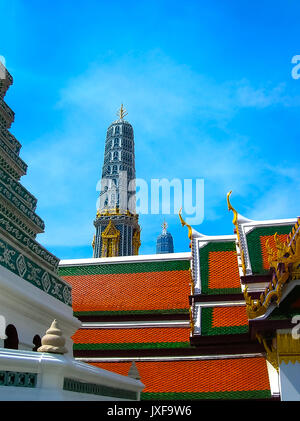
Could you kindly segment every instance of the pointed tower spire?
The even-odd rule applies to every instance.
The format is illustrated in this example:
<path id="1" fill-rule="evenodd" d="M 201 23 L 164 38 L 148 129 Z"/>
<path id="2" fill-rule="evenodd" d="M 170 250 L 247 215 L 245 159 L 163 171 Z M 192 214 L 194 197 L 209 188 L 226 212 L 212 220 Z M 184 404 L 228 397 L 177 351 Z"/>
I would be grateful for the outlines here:
<path id="1" fill-rule="evenodd" d="M 168 225 L 166 221 L 164 220 L 163 224 L 161 225 L 162 229 L 162 233 L 157 237 L 156 248 L 156 254 L 172 253 L 174 252 L 173 239 L 171 234 L 167 231 Z"/>
<path id="2" fill-rule="evenodd" d="M 135 168 L 134 135 L 133 128 L 129 122 L 123 119 L 128 114 L 122 103 L 118 113 L 118 119 L 109 126 L 107 131 L 102 171 L 101 188 L 99 202 L 99 206 L 94 223 L 96 230 L 93 251 L 93 258 L 103 257 L 126 256 L 137 255 L 140 244 L 140 228 L 136 211 L 135 197 L 136 193 L 134 188 L 135 184 Z"/>
<path id="3" fill-rule="evenodd" d="M 123 120 L 123 119 L 127 114 L 128 116 L 128 113 L 124 107 L 123 108 L 123 104 L 121 104 L 121 106 L 117 113 L 117 115 L 119 118 L 119 119 Z"/>

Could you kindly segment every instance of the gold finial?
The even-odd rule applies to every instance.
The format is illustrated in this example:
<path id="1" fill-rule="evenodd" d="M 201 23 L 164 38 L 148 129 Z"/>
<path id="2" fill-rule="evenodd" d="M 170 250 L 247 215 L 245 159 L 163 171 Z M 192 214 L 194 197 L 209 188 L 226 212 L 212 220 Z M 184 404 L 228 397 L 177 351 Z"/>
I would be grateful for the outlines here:
<path id="1" fill-rule="evenodd" d="M 182 210 L 182 208 L 180 208 L 179 212 L 179 216 L 182 226 L 187 226 L 188 230 L 188 236 L 191 241 L 192 239 L 192 230 L 191 226 L 184 221 L 181 214 Z"/>
<path id="2" fill-rule="evenodd" d="M 237 211 L 233 208 L 230 202 L 230 196 L 232 192 L 233 191 L 231 191 L 227 193 L 227 203 L 229 212 L 231 210 L 232 210 L 234 214 L 233 223 L 235 226 L 237 223 L 238 215 Z"/>
<path id="3" fill-rule="evenodd" d="M 123 104 L 121 104 L 121 108 L 118 110 L 117 115 L 120 118 L 118 119 L 122 119 L 128 114 L 126 110 L 123 106 Z"/>
<path id="4" fill-rule="evenodd" d="M 164 234 L 168 233 L 167 232 L 168 225 L 166 221 L 164 220 L 163 224 L 161 225 L 162 229 L 162 233 Z"/>

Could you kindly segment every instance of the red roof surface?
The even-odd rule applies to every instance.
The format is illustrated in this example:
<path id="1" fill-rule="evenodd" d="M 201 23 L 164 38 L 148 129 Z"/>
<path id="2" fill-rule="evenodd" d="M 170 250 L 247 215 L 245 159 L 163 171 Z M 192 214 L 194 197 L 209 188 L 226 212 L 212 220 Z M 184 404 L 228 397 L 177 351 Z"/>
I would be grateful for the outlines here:
<path id="1" fill-rule="evenodd" d="M 189 342 L 190 328 L 175 328 L 169 327 L 165 328 L 161 327 L 153 328 L 128 328 L 110 329 L 79 329 L 72 337 L 75 344 L 82 343 L 144 343 L 167 342 Z"/>
<path id="2" fill-rule="evenodd" d="M 209 276 L 208 287 L 211 289 L 239 288 L 241 286 L 238 268 L 237 254 L 236 251 L 209 251 Z"/>
<path id="3" fill-rule="evenodd" d="M 75 276 L 62 276 L 72 287 L 73 309 L 76 312 L 93 311 L 116 311 L 178 309 L 189 309 L 188 297 L 190 292 L 190 285 L 191 279 L 189 270 L 175 270 L 171 271 L 136 273 L 79 275 Z"/>
<path id="4" fill-rule="evenodd" d="M 248 324 L 248 319 L 245 306 L 231 306 L 225 307 L 221 306 L 213 308 L 212 323 L 212 327 L 216 327 L 239 326 L 243 326 Z"/>
<path id="5" fill-rule="evenodd" d="M 269 385 L 268 376 L 265 358 L 244 358 L 194 361 L 146 362 L 135 362 L 141 378 L 141 382 L 145 385 L 144 393 L 196 392 L 200 393 L 207 392 L 242 391 L 265 390 L 269 390 Z M 128 374 L 131 363 L 91 363 L 92 365 L 124 375 Z"/>

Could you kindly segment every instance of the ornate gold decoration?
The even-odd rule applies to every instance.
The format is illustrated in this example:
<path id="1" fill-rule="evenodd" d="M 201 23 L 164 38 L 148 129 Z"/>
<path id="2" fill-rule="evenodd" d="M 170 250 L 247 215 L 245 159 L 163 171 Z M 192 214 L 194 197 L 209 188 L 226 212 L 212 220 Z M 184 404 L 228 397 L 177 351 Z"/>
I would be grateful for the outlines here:
<path id="1" fill-rule="evenodd" d="M 266 358 L 269 363 L 278 371 L 279 371 L 279 366 L 278 361 L 277 350 L 271 344 L 271 347 L 268 346 L 266 340 L 262 335 L 257 333 L 256 336 L 257 340 L 258 338 L 259 343 L 262 343 L 265 349 L 266 353 Z"/>
<path id="2" fill-rule="evenodd" d="M 189 271 L 191 282 L 190 281 L 191 291 L 191 295 L 194 295 L 195 288 L 193 279 L 192 275 L 192 271 L 190 266 Z"/>
<path id="3" fill-rule="evenodd" d="M 117 116 L 120 118 L 118 119 L 122 119 L 128 114 L 126 110 L 123 106 L 123 104 L 121 104 L 121 106 L 117 113 Z"/>
<path id="4" fill-rule="evenodd" d="M 120 231 L 118 231 L 112 221 L 111 219 L 103 232 L 101 236 L 102 236 L 102 244 L 101 257 L 113 257 L 118 256 L 119 250 L 119 245 Z"/>
<path id="5" fill-rule="evenodd" d="M 113 208 L 108 208 L 101 210 L 103 211 L 98 210 L 96 214 L 96 218 L 98 218 L 102 216 L 106 216 L 121 215 L 125 215 L 129 216 L 134 217 L 137 219 L 138 219 L 138 215 L 136 214 L 134 214 L 127 210 L 121 210 L 117 207 Z"/>
<path id="6" fill-rule="evenodd" d="M 294 339 L 290 333 L 277 333 L 277 337 L 276 341 L 277 345 L 278 361 L 280 365 L 283 362 L 287 364 L 290 362 L 293 364 L 296 362 L 300 362 L 300 339 Z"/>
<path id="7" fill-rule="evenodd" d="M 91 244 L 94 251 L 95 245 L 95 234 L 93 237 L 92 244 Z"/>
<path id="8" fill-rule="evenodd" d="M 188 237 L 191 241 L 192 239 L 192 230 L 191 226 L 184 221 L 181 214 L 182 210 L 182 208 L 180 208 L 179 212 L 179 216 L 182 226 L 187 226 L 188 230 Z"/>
<path id="9" fill-rule="evenodd" d="M 233 207 L 230 202 L 230 195 L 232 194 L 232 190 L 227 193 L 227 200 L 228 210 L 231 211 L 229 210 L 233 211 L 234 217 L 232 222 L 235 226 L 237 224 L 238 220 L 238 214 L 237 212 Z"/>
<path id="10" fill-rule="evenodd" d="M 141 246 L 140 235 L 140 230 L 138 229 L 136 229 L 133 234 L 132 245 L 133 243 L 133 255 L 138 255 L 140 244 Z"/>
<path id="11" fill-rule="evenodd" d="M 274 236 L 275 246 L 275 250 L 271 248 L 268 239 L 266 242 L 266 246 L 268 254 L 268 259 L 270 266 L 273 270 L 272 279 L 267 287 L 258 300 L 252 300 L 245 287 L 244 294 L 248 317 L 251 319 L 258 317 L 264 314 L 271 303 L 275 303 L 278 307 L 282 298 L 283 289 L 287 282 L 295 279 L 299 279 L 300 275 L 300 217 L 297 221 L 286 241 L 287 242 L 281 243 L 276 232 Z"/>
<path id="12" fill-rule="evenodd" d="M 260 334 L 256 334 L 258 341 L 263 344 L 266 352 L 266 358 L 269 363 L 273 365 L 273 367 L 279 372 L 279 367 L 283 362 L 287 364 L 290 362 L 293 364 L 300 361 L 300 339 L 294 339 L 291 333 L 277 333 L 276 338 L 273 339 L 274 345 L 273 344 L 269 347 L 265 338 Z"/>
<path id="13" fill-rule="evenodd" d="M 233 207 L 230 202 L 230 196 L 232 193 L 232 191 L 231 191 L 227 193 L 227 200 L 228 210 L 231 211 L 229 210 L 233 211 L 234 216 L 232 222 L 235 227 L 236 232 L 237 236 L 238 244 L 240 252 L 241 262 L 242 266 L 243 274 L 246 275 L 246 267 L 245 260 L 244 251 L 241 245 L 239 229 L 238 222 L 238 213 Z"/>
<path id="14" fill-rule="evenodd" d="M 191 306 L 189 309 L 190 323 L 191 333 L 193 336 L 194 332 L 194 325 L 193 314 Z"/>

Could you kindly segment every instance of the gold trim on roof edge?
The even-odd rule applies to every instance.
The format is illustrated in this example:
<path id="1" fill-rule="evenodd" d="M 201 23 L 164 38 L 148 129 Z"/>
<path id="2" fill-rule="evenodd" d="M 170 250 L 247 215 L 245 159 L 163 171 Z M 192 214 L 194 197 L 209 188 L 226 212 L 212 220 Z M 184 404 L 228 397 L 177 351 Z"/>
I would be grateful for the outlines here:
<path id="1" fill-rule="evenodd" d="M 262 343 L 265 349 L 266 353 L 266 358 L 269 363 L 278 371 L 281 364 L 283 363 L 287 364 L 291 362 L 293 364 L 300 361 L 300 339 L 293 338 L 291 332 L 283 333 L 277 332 L 275 337 L 272 340 L 272 345 L 269 347 L 266 340 L 262 334 L 256 334 L 256 338 L 258 339 L 259 343 Z"/>
<path id="2" fill-rule="evenodd" d="M 182 210 L 182 208 L 180 208 L 179 212 L 179 216 L 181 223 L 182 226 L 187 226 L 188 230 L 188 237 L 191 241 L 192 239 L 192 230 L 191 226 L 184 221 L 181 214 Z"/>
<path id="3" fill-rule="evenodd" d="M 277 350 L 271 344 L 271 347 L 268 346 L 266 340 L 262 335 L 257 333 L 256 335 L 256 339 L 257 337 L 259 343 L 262 343 L 265 349 L 266 353 L 266 358 L 269 363 L 277 370 L 278 373 L 279 369 L 279 366 L 278 361 Z"/>
<path id="4" fill-rule="evenodd" d="M 275 248 L 273 250 L 269 243 L 269 239 L 265 241 L 268 255 L 268 260 L 273 273 L 272 279 L 258 300 L 253 300 L 248 293 L 247 287 L 245 288 L 244 293 L 248 317 L 250 319 L 251 319 L 264 315 L 270 304 L 274 303 L 279 306 L 282 296 L 284 286 L 291 280 L 300 279 L 300 216 L 292 229 L 285 242 L 280 242 L 277 233 L 274 234 Z"/>
<path id="5" fill-rule="evenodd" d="M 233 212 L 234 215 L 232 223 L 234 224 L 236 231 L 237 239 L 240 252 L 241 262 L 242 266 L 243 274 L 246 275 L 246 267 L 245 260 L 244 251 L 241 245 L 239 229 L 238 222 L 238 213 L 233 207 L 230 202 L 230 195 L 232 194 L 232 190 L 227 193 L 227 200 L 228 210 Z"/>

